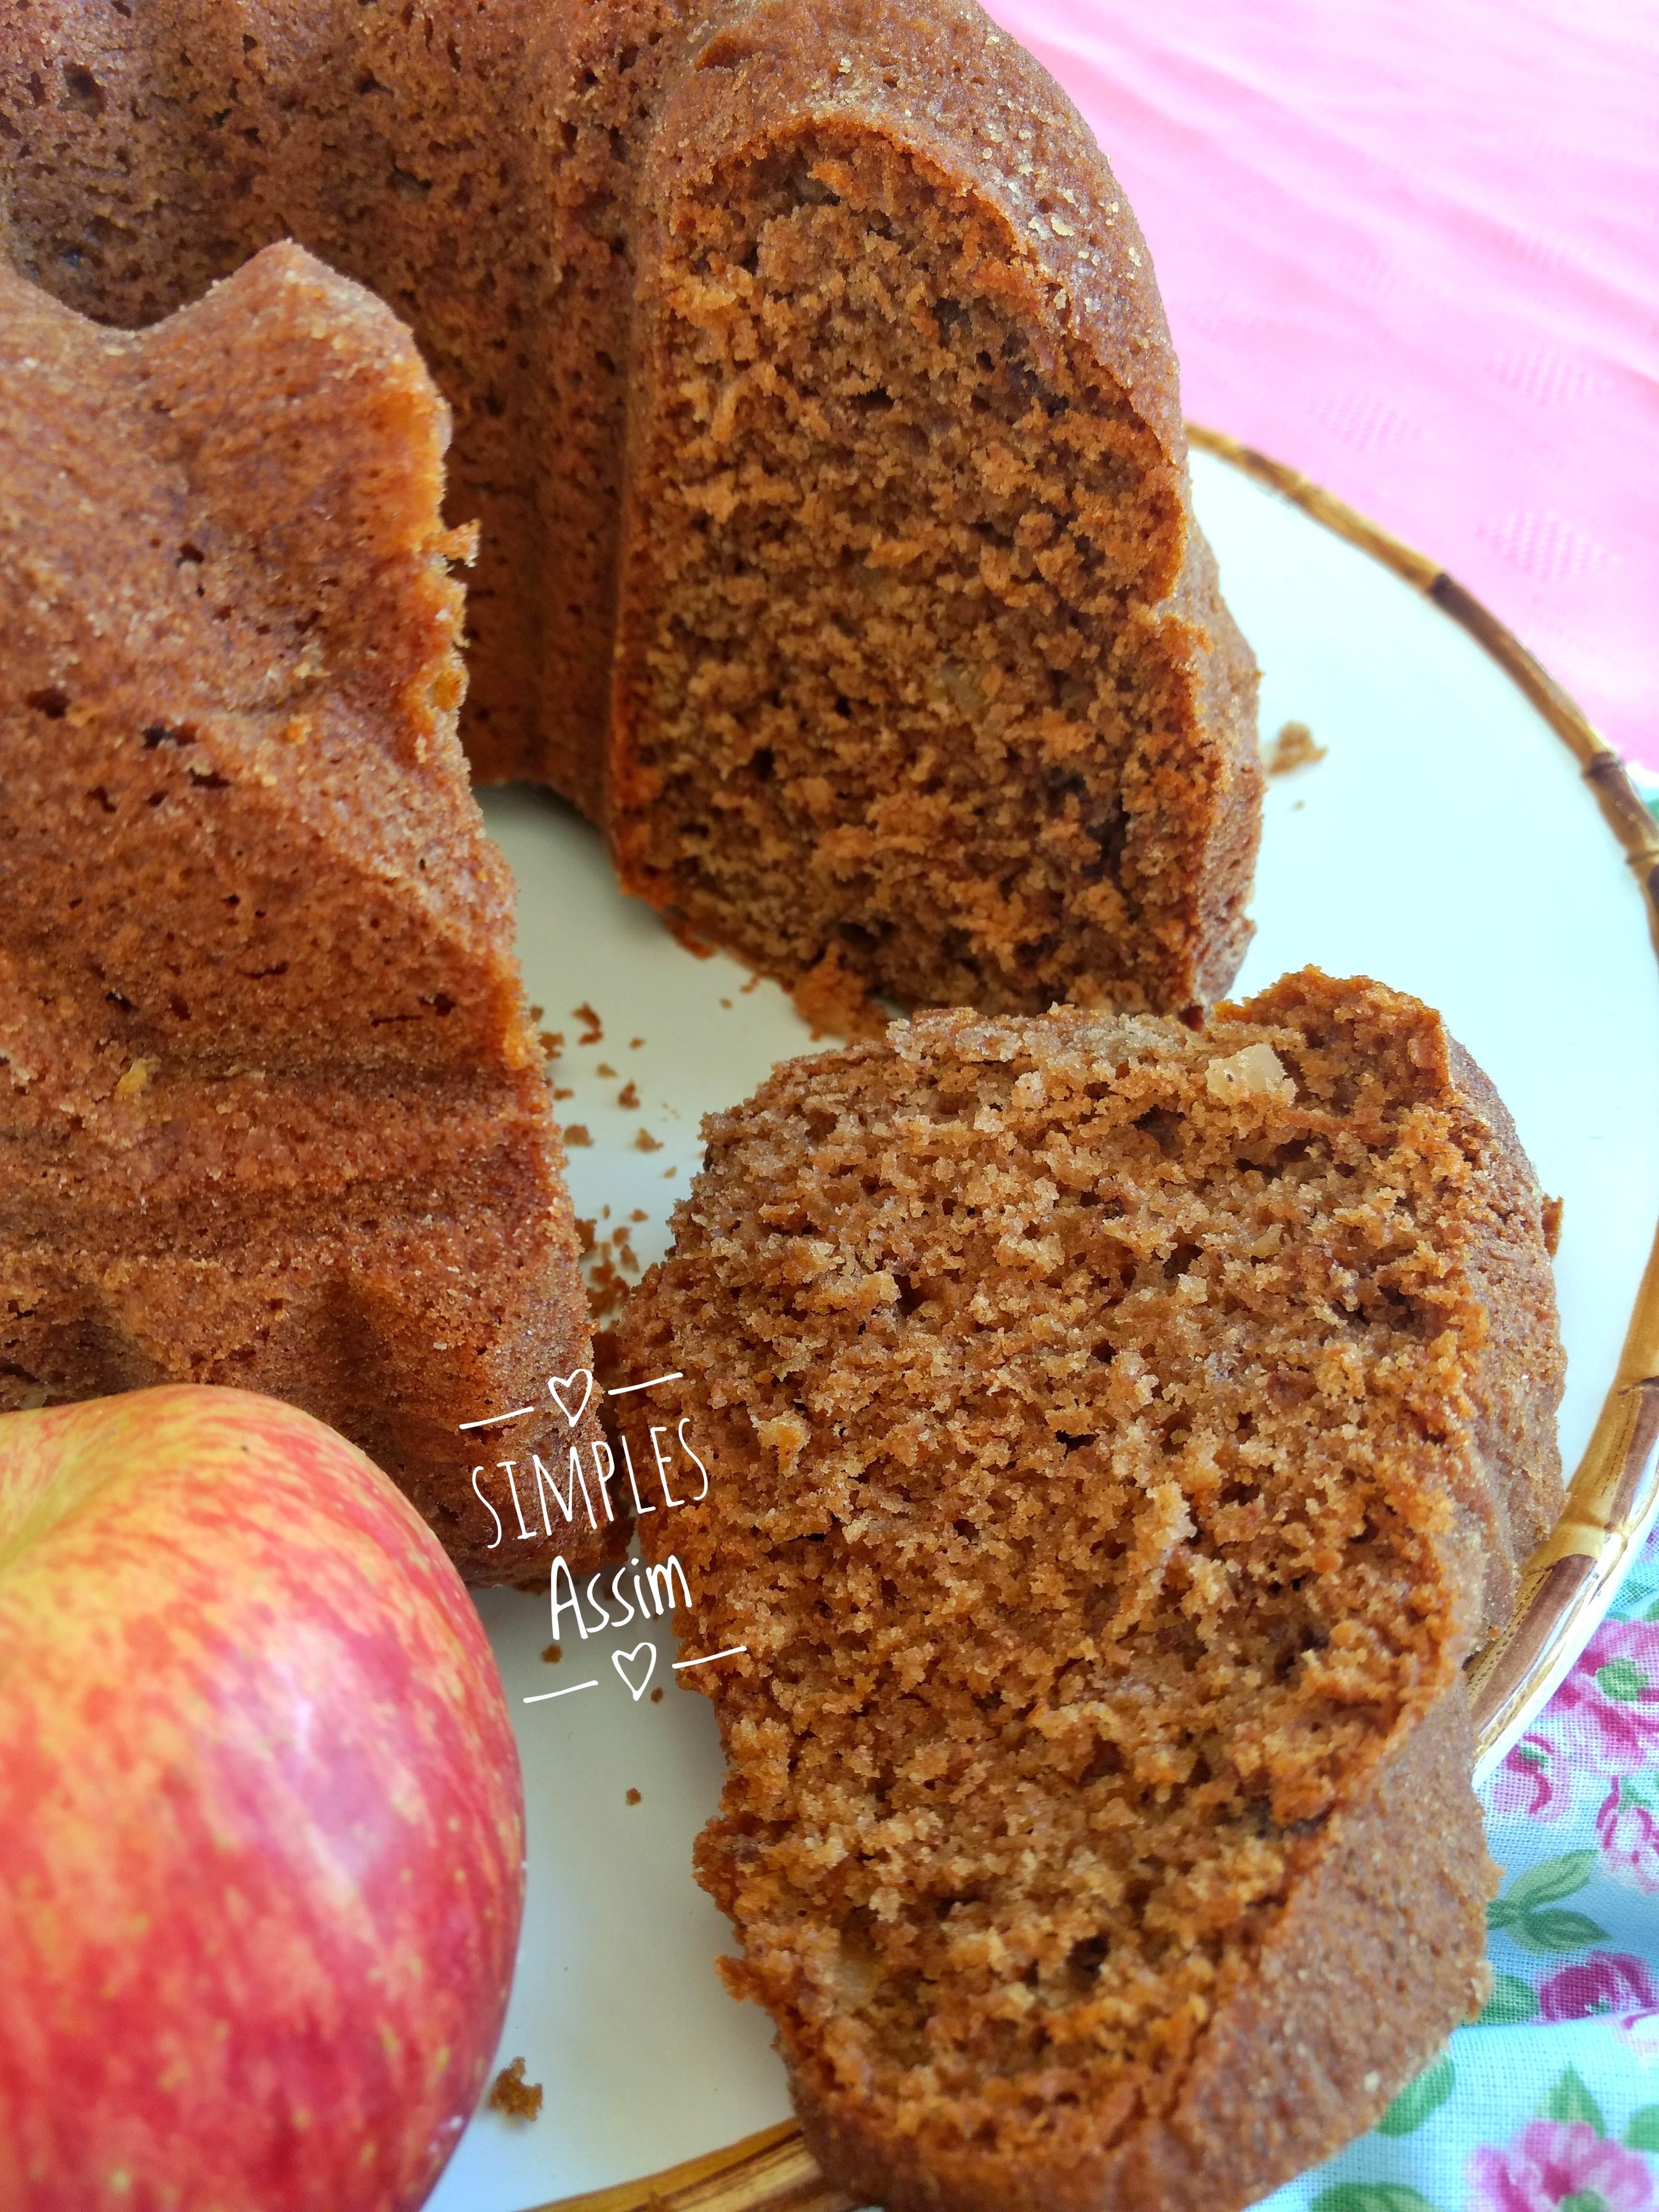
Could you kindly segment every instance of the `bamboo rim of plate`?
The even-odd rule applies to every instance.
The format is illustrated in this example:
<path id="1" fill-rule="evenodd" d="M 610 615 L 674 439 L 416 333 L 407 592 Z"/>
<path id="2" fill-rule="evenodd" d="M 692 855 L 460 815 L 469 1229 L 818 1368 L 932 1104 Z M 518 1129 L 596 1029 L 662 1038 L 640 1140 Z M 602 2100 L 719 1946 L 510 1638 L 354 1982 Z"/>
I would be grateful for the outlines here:
<path id="1" fill-rule="evenodd" d="M 1479 1766 L 1488 1765 L 1572 1662 L 1592 1626 L 1596 1602 L 1621 1573 L 1659 1505 L 1659 1224 L 1616 1371 L 1554 1531 L 1527 1564 L 1511 1624 L 1470 1666 L 1468 1679 Z M 1188 441 L 1282 495 L 1337 536 L 1375 558 L 1462 626 L 1512 681 L 1575 757 L 1644 894 L 1650 932 L 1659 956 L 1659 829 L 1617 756 L 1567 693 L 1504 624 L 1438 565 L 1307 478 L 1221 433 L 1188 423 Z M 532 2208 L 532 2212 L 854 2212 L 857 2202 L 828 2185 L 792 2120 L 651 2177 Z"/>

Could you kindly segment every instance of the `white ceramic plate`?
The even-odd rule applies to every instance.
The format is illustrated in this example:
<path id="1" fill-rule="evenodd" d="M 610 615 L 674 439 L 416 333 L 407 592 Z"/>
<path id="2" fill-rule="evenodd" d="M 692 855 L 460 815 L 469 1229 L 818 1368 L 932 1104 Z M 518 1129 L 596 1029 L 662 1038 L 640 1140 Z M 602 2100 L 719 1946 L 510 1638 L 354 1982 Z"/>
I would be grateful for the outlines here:
<path id="1" fill-rule="evenodd" d="M 1557 1278 L 1570 1364 L 1561 1435 L 1566 1468 L 1577 1464 L 1613 1382 L 1659 1215 L 1659 981 L 1642 893 L 1571 752 L 1471 636 L 1389 569 L 1218 459 L 1194 455 L 1196 505 L 1219 558 L 1225 595 L 1261 661 L 1263 739 L 1291 719 L 1308 724 L 1328 757 L 1271 782 L 1255 906 L 1258 933 L 1237 988 L 1242 995 L 1304 963 L 1379 977 L 1437 1006 L 1499 1087 L 1547 1189 L 1565 1200 Z M 718 1801 L 721 1767 L 712 1711 L 700 1696 L 632 1698 L 609 1656 L 641 1641 L 639 1624 L 544 1662 L 548 1601 L 498 1590 L 479 1595 L 516 1719 L 529 1817 L 529 1897 L 501 2063 L 520 2055 L 546 2100 L 533 2124 L 481 2112 L 430 2202 L 434 2212 L 512 2212 L 656 2171 L 788 2117 L 784 2080 L 763 2015 L 726 1997 L 713 1971 L 726 1925 L 690 1877 L 691 1840 Z M 594 833 L 544 795 L 486 793 L 484 812 L 520 884 L 520 946 L 530 995 L 563 1039 L 559 1117 L 590 1133 L 569 1155 L 574 1207 L 607 1238 L 622 1227 L 641 1267 L 666 1248 L 668 1215 L 696 1167 L 701 1115 L 745 1096 L 776 1060 L 811 1048 L 809 1033 L 781 993 L 724 958 L 695 959 L 645 909 L 619 896 Z M 667 1623 L 654 1626 L 655 1684 L 673 1683 Z M 591 1677 L 598 1687 L 535 1705 L 524 1700 Z M 603 1037 L 584 1045 L 583 1005 L 599 1014 Z M 617 1103 L 631 1079 L 640 1109 Z"/>

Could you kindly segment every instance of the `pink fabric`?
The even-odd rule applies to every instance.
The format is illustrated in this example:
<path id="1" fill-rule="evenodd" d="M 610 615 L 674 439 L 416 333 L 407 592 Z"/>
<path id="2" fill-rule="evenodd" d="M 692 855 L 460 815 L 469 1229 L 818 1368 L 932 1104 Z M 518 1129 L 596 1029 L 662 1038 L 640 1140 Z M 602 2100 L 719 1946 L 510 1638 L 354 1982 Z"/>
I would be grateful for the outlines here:
<path id="1" fill-rule="evenodd" d="M 1128 194 L 1151 245 L 1182 368 L 1185 411 L 1312 477 L 1439 562 L 1515 630 L 1626 756 L 1659 770 L 1659 9 L 1638 0 L 988 0 L 994 15 L 1051 69 L 1089 120 Z"/>

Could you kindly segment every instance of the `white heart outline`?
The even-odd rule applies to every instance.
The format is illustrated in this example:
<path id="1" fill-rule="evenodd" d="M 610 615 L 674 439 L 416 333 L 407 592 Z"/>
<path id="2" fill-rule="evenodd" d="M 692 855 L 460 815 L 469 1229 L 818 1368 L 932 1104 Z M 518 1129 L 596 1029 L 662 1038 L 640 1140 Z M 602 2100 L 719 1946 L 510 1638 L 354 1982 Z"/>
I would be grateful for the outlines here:
<path id="1" fill-rule="evenodd" d="M 654 1668 L 657 1655 L 656 1645 L 648 1640 L 644 1640 L 629 1651 L 613 1650 L 611 1656 L 612 1664 L 635 1703 L 640 1701 L 649 1685 Z M 626 1670 L 628 1665 L 635 1660 L 642 1650 L 649 1655 L 645 1672 L 638 1688 L 635 1687 Z"/>
<path id="2" fill-rule="evenodd" d="M 592 1395 L 595 1385 L 592 1370 L 579 1368 L 564 1377 L 549 1376 L 548 1388 L 554 1401 L 573 1431 L 578 1426 Z M 574 1386 L 580 1380 L 586 1384 L 581 1399 L 573 1414 L 566 1403 L 562 1391 Z"/>

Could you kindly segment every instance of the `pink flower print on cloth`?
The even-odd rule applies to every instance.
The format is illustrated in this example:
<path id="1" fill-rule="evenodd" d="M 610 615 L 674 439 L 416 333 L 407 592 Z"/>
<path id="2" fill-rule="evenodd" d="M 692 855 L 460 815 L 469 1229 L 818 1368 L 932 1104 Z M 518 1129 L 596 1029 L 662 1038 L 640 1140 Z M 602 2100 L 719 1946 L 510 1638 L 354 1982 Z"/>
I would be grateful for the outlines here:
<path id="1" fill-rule="evenodd" d="M 1577 1760 L 1604 1776 L 1628 1776 L 1659 1761 L 1659 1624 L 1609 1620 L 1601 1624 L 1547 1711 L 1548 1722 Z"/>
<path id="2" fill-rule="evenodd" d="M 1645 2070 L 1659 2065 L 1659 2007 L 1630 2014 L 1615 2021 L 1616 2032 L 1632 2057 Z"/>
<path id="3" fill-rule="evenodd" d="M 1472 2190 L 1468 2212 L 1651 2212 L 1656 2197 L 1644 2156 L 1601 2139 L 1589 2124 L 1536 2119 L 1528 2123 L 1507 2147 L 1481 2146 L 1472 2154 L 1468 2171 Z"/>
<path id="4" fill-rule="evenodd" d="M 1538 1990 L 1541 2019 L 1550 2021 L 1574 2021 L 1613 2012 L 1629 2013 L 1659 2004 L 1645 1962 L 1638 1955 L 1597 1950 L 1586 1960 L 1564 1968 L 1545 1980 Z"/>
<path id="5" fill-rule="evenodd" d="M 1596 1834 L 1604 1870 L 1614 1878 L 1650 1895 L 1659 1891 L 1659 1777 L 1647 1775 L 1614 1777 L 1596 1815 Z"/>
<path id="6" fill-rule="evenodd" d="M 1538 1822 L 1558 1822 L 1571 1810 L 1571 1771 L 1549 1737 L 1534 1731 L 1524 1736 L 1508 1753 L 1493 1781 L 1491 1809 L 1495 1816 L 1522 1816 Z"/>

